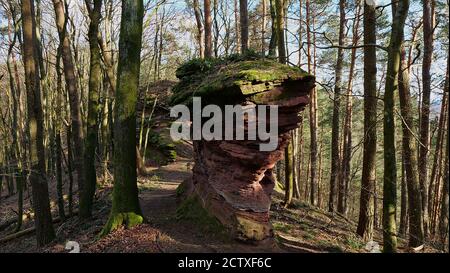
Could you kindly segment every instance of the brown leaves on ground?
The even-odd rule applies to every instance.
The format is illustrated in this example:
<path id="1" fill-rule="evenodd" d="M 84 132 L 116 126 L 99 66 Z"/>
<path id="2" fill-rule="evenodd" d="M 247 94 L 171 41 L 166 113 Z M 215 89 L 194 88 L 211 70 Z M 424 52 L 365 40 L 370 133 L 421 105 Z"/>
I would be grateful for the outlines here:
<path id="1" fill-rule="evenodd" d="M 89 246 L 82 252 L 99 253 L 157 253 L 161 251 L 157 241 L 159 231 L 147 224 L 143 224 L 130 229 L 121 228 L 108 235 Z"/>

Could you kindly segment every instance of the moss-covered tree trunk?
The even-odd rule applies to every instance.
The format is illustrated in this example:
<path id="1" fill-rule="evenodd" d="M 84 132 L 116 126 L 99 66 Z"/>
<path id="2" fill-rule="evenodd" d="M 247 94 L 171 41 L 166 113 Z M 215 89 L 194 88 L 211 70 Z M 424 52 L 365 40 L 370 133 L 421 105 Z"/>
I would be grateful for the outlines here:
<path id="1" fill-rule="evenodd" d="M 364 47 L 364 131 L 365 135 L 363 147 L 363 165 L 361 183 L 360 204 L 359 217 L 357 229 L 357 233 L 366 241 L 372 240 L 376 211 L 376 199 L 374 198 L 376 191 L 376 160 L 377 138 L 376 126 L 377 120 L 377 83 L 376 78 L 377 74 L 376 57 L 376 47 Z M 376 8 L 365 3 L 364 6 L 364 44 L 376 44 Z"/>
<path id="2" fill-rule="evenodd" d="M 30 166 L 30 180 L 32 187 L 32 194 L 33 206 L 35 214 L 35 221 L 37 245 L 42 246 L 47 244 L 55 238 L 55 233 L 53 228 L 48 189 L 46 177 L 45 156 L 45 150 L 43 142 L 43 112 L 42 110 L 39 77 L 39 68 L 37 60 L 36 41 L 36 27 L 34 15 L 34 1 L 30 0 L 24 0 L 22 3 L 23 47 L 23 60 L 25 71 L 25 80 L 27 93 L 28 127 L 29 150 L 31 163 Z"/>
<path id="3" fill-rule="evenodd" d="M 113 198 L 111 214 L 107 223 L 103 230 L 101 235 L 105 235 L 122 225 L 129 227 L 134 226 L 143 222 L 142 214 L 139 203 L 138 196 L 136 165 L 136 105 L 139 85 L 140 63 L 140 55 L 142 44 L 143 0 L 130 0 L 128 1 L 122 1 L 122 12 L 119 45 L 118 79 L 116 92 L 115 96 L 116 100 L 114 127 L 114 179 Z"/>
<path id="4" fill-rule="evenodd" d="M 395 137 L 394 106 L 394 95 L 398 90 L 398 79 L 401 56 L 401 48 L 403 37 L 405 22 L 409 8 L 409 0 L 402 0 L 397 3 L 393 3 L 393 20 L 390 43 L 388 50 L 388 59 L 385 88 L 384 103 L 384 110 L 383 114 L 384 120 L 383 126 L 384 134 L 384 170 L 383 193 L 383 251 L 388 253 L 397 251 L 396 222 L 397 188 L 397 177 Z"/>
<path id="5" fill-rule="evenodd" d="M 85 142 L 84 177 L 84 186 L 81 195 L 79 213 L 80 218 L 86 218 L 91 217 L 93 200 L 95 193 L 96 185 L 97 181 L 96 177 L 95 158 L 95 154 L 98 141 L 98 117 L 100 109 L 99 99 L 100 97 L 100 87 L 102 83 L 101 78 L 101 60 L 100 49 L 98 41 L 99 27 L 101 16 L 101 12 L 102 0 L 94 0 L 94 4 L 92 8 L 90 1 L 85 1 L 89 12 L 90 22 L 88 35 L 90 47 L 90 64 L 89 87 L 88 107 L 87 128 L 87 133 Z"/>

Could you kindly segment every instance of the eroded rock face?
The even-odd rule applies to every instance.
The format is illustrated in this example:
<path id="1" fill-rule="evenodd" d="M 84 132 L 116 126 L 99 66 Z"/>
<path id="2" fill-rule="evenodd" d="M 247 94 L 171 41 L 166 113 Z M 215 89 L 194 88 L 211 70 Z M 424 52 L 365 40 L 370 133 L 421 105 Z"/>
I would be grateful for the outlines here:
<path id="1" fill-rule="evenodd" d="M 309 94 L 314 86 L 314 77 L 307 75 L 303 71 L 269 61 L 252 60 L 236 63 L 219 65 L 204 73 L 204 82 L 194 83 L 194 89 L 204 85 L 227 72 L 227 79 L 235 77 L 240 80 L 231 80 L 227 83 L 214 90 L 214 100 L 217 101 L 217 95 L 226 96 L 229 89 L 235 99 L 234 104 L 278 105 L 278 146 L 274 151 L 260 152 L 260 140 L 218 140 L 208 141 L 202 140 L 194 141 L 194 154 L 195 162 L 192 179 L 184 182 L 185 195 L 197 195 L 204 208 L 224 225 L 231 230 L 235 238 L 245 241 L 254 242 L 260 242 L 273 237 L 273 233 L 269 218 L 269 211 L 271 203 L 271 196 L 275 183 L 275 179 L 272 173 L 274 166 L 283 156 L 284 149 L 290 140 L 290 131 L 298 127 L 301 121 L 298 115 L 309 102 Z M 204 92 L 202 98 L 208 99 Z M 182 82 L 190 79 L 182 79 Z"/>

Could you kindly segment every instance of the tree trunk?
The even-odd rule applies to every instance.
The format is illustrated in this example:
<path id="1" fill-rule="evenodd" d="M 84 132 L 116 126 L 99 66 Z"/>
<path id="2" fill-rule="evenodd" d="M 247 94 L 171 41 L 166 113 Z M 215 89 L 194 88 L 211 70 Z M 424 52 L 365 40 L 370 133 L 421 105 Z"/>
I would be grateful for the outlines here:
<path id="1" fill-rule="evenodd" d="M 356 57 L 357 49 L 353 48 L 351 52 L 351 56 L 349 76 L 347 87 L 346 98 L 346 112 L 343 129 L 343 150 L 342 169 L 340 177 L 341 181 L 339 182 L 344 186 L 345 190 L 344 201 L 344 214 L 347 214 L 348 210 L 348 200 L 350 188 L 350 174 L 351 170 L 352 150 L 352 130 L 353 126 L 352 122 L 353 118 L 353 79 L 356 63 Z M 357 46 L 359 39 L 359 29 L 362 7 L 360 2 L 356 8 L 356 14 L 357 18 L 354 20 L 353 27 L 353 32 L 352 45 Z"/>
<path id="2" fill-rule="evenodd" d="M 219 44 L 220 32 L 218 20 L 218 6 L 219 0 L 214 0 L 213 5 L 213 12 L 214 18 L 213 22 L 214 30 L 214 57 L 217 58 L 219 57 Z"/>
<path id="3" fill-rule="evenodd" d="M 69 178 L 69 183 L 68 204 L 68 211 L 69 217 L 72 217 L 74 209 L 73 208 L 73 181 L 74 183 L 73 174 L 73 158 L 72 139 L 71 134 L 72 136 L 72 129 L 70 125 L 67 128 L 67 134 L 66 138 L 67 144 L 67 170 Z"/>
<path id="4" fill-rule="evenodd" d="M 199 48 L 199 57 L 203 59 L 205 56 L 204 46 L 203 39 L 203 34 L 204 30 L 203 29 L 203 25 L 201 16 L 201 12 L 199 4 L 199 0 L 193 0 L 193 6 L 195 18 L 196 20 L 198 34 L 197 32 L 197 41 Z"/>
<path id="5" fill-rule="evenodd" d="M 265 58 L 266 46 L 265 47 L 266 41 L 265 42 L 266 37 L 266 9 L 267 11 L 266 4 L 266 0 L 261 0 L 262 2 L 262 19 L 261 38 L 261 54 L 263 58 Z"/>
<path id="6" fill-rule="evenodd" d="M 427 194 L 428 176 L 428 161 L 429 141 L 430 135 L 429 131 L 430 121 L 430 106 L 431 84 L 431 75 L 430 71 L 431 67 L 433 51 L 433 27 L 431 0 L 423 0 L 423 33 L 424 49 L 422 67 L 422 81 L 423 87 L 421 111 L 420 130 L 420 142 L 421 144 L 419 148 L 419 180 L 422 205 L 424 228 L 424 235 L 427 236 L 428 232 L 428 198 Z"/>
<path id="7" fill-rule="evenodd" d="M 29 129 L 28 133 L 30 157 L 31 161 L 30 181 L 32 186 L 33 206 L 35 213 L 35 221 L 37 245 L 40 247 L 50 243 L 55 237 L 55 233 L 53 228 L 48 189 L 46 177 L 45 158 L 43 140 L 43 116 L 41 100 L 39 77 L 39 68 L 37 60 L 35 19 L 34 16 L 34 1 L 30 0 L 22 0 L 22 7 L 23 45 L 23 60 L 25 71 L 25 79 L 27 94 L 28 113 Z"/>
<path id="8" fill-rule="evenodd" d="M 309 106 L 310 114 L 310 156 L 309 160 L 310 170 L 310 202 L 312 205 L 316 205 L 316 198 L 315 198 L 317 183 L 317 162 L 318 156 L 317 133 L 317 90 L 314 88 L 311 92 L 311 101 Z M 313 62 L 313 57 L 311 53 L 311 47 L 312 43 L 311 34 L 311 20 L 310 1 L 306 0 L 306 20 L 307 38 L 308 68 L 308 72 L 311 73 L 313 72 L 312 66 Z"/>
<path id="9" fill-rule="evenodd" d="M 401 209 L 400 216 L 399 235 L 403 237 L 407 236 L 406 235 L 407 229 L 407 224 L 408 216 L 407 218 L 408 212 L 408 208 L 407 204 L 408 200 L 407 194 L 407 185 L 406 181 L 405 164 L 405 158 L 404 154 L 402 157 L 401 186 Z"/>
<path id="10" fill-rule="evenodd" d="M 285 190 L 284 207 L 287 208 L 291 204 L 292 200 L 294 187 L 293 160 L 293 143 L 294 139 L 292 137 L 292 132 L 289 134 L 291 135 L 291 139 L 289 143 L 285 149 Z"/>
<path id="11" fill-rule="evenodd" d="M 56 64 L 55 68 L 56 72 L 56 116 L 54 117 L 55 137 L 55 156 L 56 183 L 57 197 L 58 211 L 60 218 L 63 222 L 66 219 L 64 207 L 63 190 L 62 158 L 63 154 L 61 137 L 62 125 L 61 119 L 62 115 L 62 99 L 64 94 L 62 84 L 62 75 L 60 66 L 61 64 L 61 51 L 59 46 L 57 50 L 56 60 Z"/>
<path id="12" fill-rule="evenodd" d="M 211 58 L 212 56 L 212 28 L 211 7 L 211 0 L 204 0 L 204 8 L 205 28 L 205 58 Z"/>
<path id="13" fill-rule="evenodd" d="M 363 157 L 363 165 L 361 182 L 360 205 L 357 233 L 366 241 L 372 241 L 376 207 L 375 204 L 376 200 L 371 198 L 375 196 L 376 190 L 376 161 L 377 139 L 376 123 L 377 123 L 377 84 L 376 47 L 364 47 L 364 132 Z M 375 7 L 364 3 L 364 44 L 372 44 L 376 43 L 376 12 Z"/>
<path id="14" fill-rule="evenodd" d="M 442 247 L 445 251 L 446 246 L 448 252 L 449 224 L 449 147 L 449 142 L 448 127 L 447 129 L 447 133 L 445 149 L 443 182 L 441 198 L 441 206 L 439 222 L 439 235 Z M 447 101 L 449 98 L 449 73 L 450 59 L 447 59 L 447 65 L 446 80 L 444 90 L 447 94 Z M 447 102 L 447 108 L 444 110 L 448 112 L 450 103 Z"/>
<path id="15" fill-rule="evenodd" d="M 406 58 L 406 51 L 402 47 L 399 80 L 399 91 L 400 105 L 402 117 L 402 123 L 403 135 L 402 148 L 403 152 L 407 186 L 408 192 L 408 200 L 409 204 L 408 208 L 409 216 L 409 247 L 417 247 L 423 244 L 424 236 L 422 218 L 422 209 L 421 196 L 418 178 L 417 152 L 412 130 L 413 126 L 413 116 L 410 110 L 412 109 L 409 82 L 409 74 L 408 69 L 409 65 Z"/>
<path id="16" fill-rule="evenodd" d="M 269 54 L 268 52 L 269 57 L 275 57 L 276 53 L 276 49 L 278 41 L 277 40 L 277 24 L 276 13 L 275 0 L 269 0 L 270 9 L 271 23 L 271 36 L 269 46 Z"/>
<path id="17" fill-rule="evenodd" d="M 140 62 L 140 56 L 142 44 L 142 28 L 144 9 L 143 4 L 143 0 L 122 1 L 122 13 L 119 46 L 118 81 L 116 92 L 116 101 L 114 125 L 114 183 L 112 207 L 110 217 L 101 234 L 105 235 L 123 225 L 130 227 L 142 223 L 143 219 L 138 197 L 136 165 L 136 106 L 139 84 Z"/>
<path id="18" fill-rule="evenodd" d="M 330 185 L 328 209 L 330 213 L 335 211 L 335 202 L 337 190 L 337 183 L 339 176 L 340 163 L 339 136 L 340 128 L 339 130 L 340 120 L 340 107 L 342 83 L 342 77 L 344 53 L 343 48 L 337 48 L 337 59 L 335 73 L 334 98 L 332 125 L 331 155 L 331 172 Z M 345 0 L 339 0 L 340 13 L 339 34 L 339 46 L 343 46 L 345 37 Z M 338 207 L 337 209 L 339 213 L 343 214 L 345 210 L 344 207 L 345 184 L 340 182 L 338 194 Z"/>
<path id="19" fill-rule="evenodd" d="M 446 149 L 445 162 L 444 177 L 443 181 L 442 194 L 441 207 L 439 225 L 439 232 L 441 244 L 444 250 L 446 246 L 448 252 L 448 248 L 449 228 L 449 145 L 449 140 L 447 136 L 446 147 L 448 148 Z M 448 92 L 448 89 L 445 91 Z"/>
<path id="20" fill-rule="evenodd" d="M 89 86 L 88 107 L 87 130 L 85 143 L 84 174 L 84 185 L 81 193 L 81 197 L 79 207 L 79 217 L 83 219 L 89 218 L 92 214 L 92 206 L 96 188 L 97 178 L 96 176 L 95 157 L 98 140 L 98 119 L 100 108 L 99 100 L 100 98 L 101 74 L 101 55 L 98 40 L 99 28 L 101 16 L 101 12 L 102 0 L 94 0 L 94 4 L 92 8 L 90 1 L 86 0 L 86 5 L 89 11 L 90 22 L 88 36 L 90 47 L 90 65 Z"/>
<path id="21" fill-rule="evenodd" d="M 445 88 L 448 88 L 447 83 L 447 77 L 444 89 L 444 92 L 441 103 L 441 108 L 438 125 L 438 129 L 435 149 L 434 154 L 433 165 L 432 169 L 431 176 L 428 186 L 428 207 L 429 211 L 430 221 L 429 231 L 431 235 L 435 234 L 437 217 L 434 216 L 437 214 L 439 200 L 440 178 L 439 172 L 441 172 L 442 168 L 444 145 L 444 139 L 446 127 L 447 113 L 446 109 L 447 109 L 448 100 L 447 93 Z"/>
<path id="22" fill-rule="evenodd" d="M 8 12 L 8 31 L 9 43 L 7 62 L 7 68 L 9 76 L 9 82 L 12 101 L 12 126 L 15 130 L 11 131 L 12 137 L 12 148 L 15 150 L 12 154 L 16 163 L 16 167 L 14 169 L 17 191 L 18 191 L 18 219 L 16 227 L 16 231 L 19 231 L 22 225 L 23 211 L 23 195 L 24 181 L 23 162 L 24 162 L 21 150 L 20 135 L 19 135 L 21 131 L 19 127 L 20 109 L 20 101 L 21 91 L 20 82 L 17 69 L 17 65 L 13 51 L 17 36 L 17 32 L 14 30 L 14 38 L 12 34 L 13 30 L 17 28 L 16 24 L 15 15 Z M 14 22 L 13 24 L 11 21 L 11 17 Z M 13 68 L 10 68 L 12 63 Z M 14 77 L 13 74 L 13 70 L 14 68 Z"/>
<path id="23" fill-rule="evenodd" d="M 398 3 L 393 5 L 393 20 L 390 43 L 388 51 L 388 62 L 387 66 L 384 102 L 384 135 L 384 172 L 383 195 L 383 240 L 384 242 L 383 251 L 388 253 L 397 251 L 396 223 L 397 187 L 397 175 L 395 147 L 395 133 L 394 110 L 394 95 L 398 90 L 398 80 L 401 57 L 401 49 L 405 23 L 409 8 L 409 0 L 400 0 Z"/>
<path id="24" fill-rule="evenodd" d="M 53 2 L 55 13 L 55 18 L 59 36 L 61 48 L 61 52 L 64 68 L 64 73 L 69 96 L 71 119 L 72 134 L 74 147 L 78 151 L 74 155 L 74 166 L 77 172 L 77 178 L 78 190 L 81 198 L 81 194 L 83 186 L 83 162 L 84 158 L 83 151 L 83 135 L 81 115 L 80 94 L 77 89 L 77 84 L 75 74 L 75 68 L 73 62 L 71 44 L 69 35 L 66 29 L 68 19 L 66 18 L 65 9 L 65 4 L 64 0 L 53 0 Z"/>
<path id="25" fill-rule="evenodd" d="M 284 1 L 286 0 L 275 0 L 276 14 L 276 30 L 277 34 L 278 50 L 278 54 L 279 62 L 285 64 L 286 62 L 286 50 L 285 46 L 284 23 L 284 17 L 285 19 L 284 10 Z"/>
<path id="26" fill-rule="evenodd" d="M 248 0 L 239 0 L 240 6 L 240 22 L 241 42 L 241 53 L 245 53 L 248 50 L 249 46 L 249 36 L 248 7 Z"/>

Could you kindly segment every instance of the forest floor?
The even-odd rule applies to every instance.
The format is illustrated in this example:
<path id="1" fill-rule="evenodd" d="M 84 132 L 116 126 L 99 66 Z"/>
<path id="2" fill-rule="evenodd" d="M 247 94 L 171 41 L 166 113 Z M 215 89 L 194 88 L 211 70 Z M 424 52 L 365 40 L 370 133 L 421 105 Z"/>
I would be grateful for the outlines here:
<path id="1" fill-rule="evenodd" d="M 175 162 L 165 166 L 155 167 L 145 176 L 140 176 L 138 181 L 139 189 L 139 198 L 146 223 L 131 229 L 120 229 L 101 239 L 96 237 L 107 220 L 111 201 L 110 195 L 112 188 L 111 184 L 102 186 L 97 193 L 93 216 L 89 221 L 81 221 L 75 216 L 60 224 L 56 224 L 57 239 L 48 247 L 41 249 L 36 249 L 34 233 L 0 244 L 0 252 L 69 252 L 65 248 L 66 241 L 75 241 L 79 243 L 81 252 L 144 252 L 148 253 L 219 252 L 288 252 L 307 253 L 340 252 L 368 252 L 364 245 L 355 233 L 356 226 L 354 222 L 336 214 L 331 214 L 298 201 L 288 210 L 281 206 L 283 195 L 279 192 L 274 192 L 271 210 L 271 219 L 275 233 L 275 244 L 258 247 L 234 241 L 222 234 L 208 231 L 193 221 L 177 219 L 176 214 L 177 207 L 176 188 L 185 179 L 191 177 L 192 159 L 187 156 L 179 156 Z M 7 210 L 11 210 L 16 198 L 12 197 L 2 201 L 0 216 L 4 216 Z M 376 230 L 374 240 L 381 245 L 382 239 L 380 230 Z M 0 233 L 0 239 L 12 232 L 10 228 Z M 24 228 L 32 227 L 32 221 L 24 220 Z M 183 144 L 184 153 L 178 149 L 178 153 L 186 155 L 189 148 Z M 400 245 L 404 245 L 404 240 L 400 240 Z M 0 224 L 5 220 L 0 218 Z M 400 251 L 406 251 L 401 246 Z"/>

